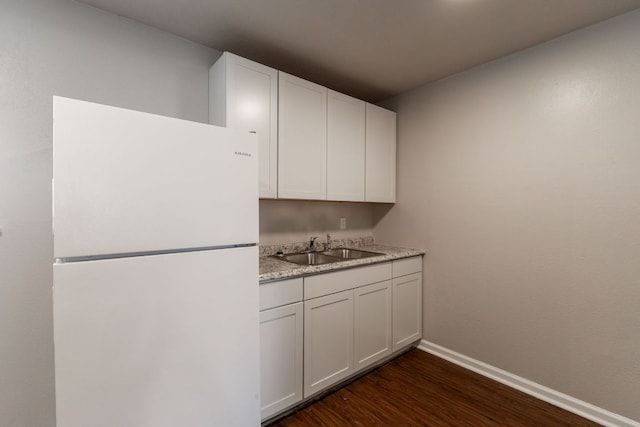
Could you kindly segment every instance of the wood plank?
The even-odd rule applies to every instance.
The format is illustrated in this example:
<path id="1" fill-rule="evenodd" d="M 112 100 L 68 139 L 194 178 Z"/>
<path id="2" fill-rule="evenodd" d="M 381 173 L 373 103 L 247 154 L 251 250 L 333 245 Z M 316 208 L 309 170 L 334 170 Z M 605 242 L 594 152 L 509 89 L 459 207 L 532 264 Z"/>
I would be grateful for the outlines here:
<path id="1" fill-rule="evenodd" d="M 331 426 L 422 426 L 439 427 L 462 426 L 524 426 L 528 427 L 561 426 L 600 426 L 593 422 L 425 352 L 414 349 L 339 390 L 287 417 L 268 424 L 273 427 Z"/>

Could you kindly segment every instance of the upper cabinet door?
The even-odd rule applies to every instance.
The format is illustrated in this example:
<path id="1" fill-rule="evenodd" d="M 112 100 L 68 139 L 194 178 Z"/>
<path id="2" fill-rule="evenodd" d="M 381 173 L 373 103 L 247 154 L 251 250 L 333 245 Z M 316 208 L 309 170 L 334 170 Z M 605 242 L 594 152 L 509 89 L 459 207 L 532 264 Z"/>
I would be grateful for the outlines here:
<path id="1" fill-rule="evenodd" d="M 259 155 L 259 197 L 264 198 L 277 198 L 277 156 L 278 144 L 277 119 L 278 97 L 278 72 L 274 69 L 227 52 L 225 52 L 212 68 L 210 72 L 210 123 L 226 127 L 254 132 L 258 135 Z"/>
<path id="2" fill-rule="evenodd" d="M 325 200 L 327 195 L 326 189 L 327 109 L 327 88 L 296 77 L 283 72 L 279 72 L 279 124 L 278 175 L 278 198 Z"/>
<path id="3" fill-rule="evenodd" d="M 365 201 L 365 102 L 329 89 L 328 94 L 328 111 L 327 118 L 328 122 L 327 141 L 327 199 L 341 201 Z"/>
<path id="4" fill-rule="evenodd" d="M 366 170 L 365 199 L 369 202 L 378 202 L 395 203 L 396 163 L 396 113 L 374 105 L 366 103 Z"/>

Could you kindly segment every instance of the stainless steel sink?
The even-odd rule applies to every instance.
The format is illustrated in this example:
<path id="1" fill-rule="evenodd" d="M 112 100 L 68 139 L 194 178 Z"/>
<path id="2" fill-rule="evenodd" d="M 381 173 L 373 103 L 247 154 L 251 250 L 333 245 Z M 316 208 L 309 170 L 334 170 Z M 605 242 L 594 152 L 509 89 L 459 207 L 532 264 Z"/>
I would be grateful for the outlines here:
<path id="1" fill-rule="evenodd" d="M 316 252 L 312 252 L 310 253 L 304 253 L 284 255 L 281 259 L 290 262 L 300 265 L 319 265 L 334 262 L 341 261 L 334 257 L 328 256 L 324 254 Z"/>
<path id="2" fill-rule="evenodd" d="M 278 258 L 293 263 L 304 266 L 318 265 L 349 260 L 359 259 L 382 255 L 382 254 L 373 252 L 344 248 L 339 249 L 334 249 L 322 252 L 298 253 L 276 256 Z"/>
<path id="3" fill-rule="evenodd" d="M 322 254 L 338 258 L 341 260 L 349 260 L 365 258 L 382 255 L 383 254 L 373 252 L 365 251 L 355 249 L 343 248 L 338 249 L 334 249 L 322 252 Z"/>

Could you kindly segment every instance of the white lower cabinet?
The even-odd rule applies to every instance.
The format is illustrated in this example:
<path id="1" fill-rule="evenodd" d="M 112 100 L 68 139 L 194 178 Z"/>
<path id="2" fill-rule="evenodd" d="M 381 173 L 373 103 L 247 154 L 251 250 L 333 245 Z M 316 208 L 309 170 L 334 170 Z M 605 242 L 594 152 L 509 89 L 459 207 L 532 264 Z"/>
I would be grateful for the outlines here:
<path id="1" fill-rule="evenodd" d="M 354 289 L 354 359 L 356 371 L 364 368 L 390 355 L 392 351 L 392 303 L 391 280 Z"/>
<path id="2" fill-rule="evenodd" d="M 304 398 L 308 397 L 349 376 L 353 371 L 353 291 L 349 290 L 305 301 L 304 306 Z"/>
<path id="3" fill-rule="evenodd" d="M 260 286 L 260 299 L 261 309 L 267 307 L 286 303 L 286 305 L 265 309 L 260 312 L 260 322 L 261 400 L 261 419 L 265 419 L 301 401 L 303 397 L 303 302 L 289 303 L 295 300 L 302 301 L 302 278 L 266 284 Z"/>
<path id="4" fill-rule="evenodd" d="M 393 261 L 260 285 L 261 357 L 261 415 L 264 420 L 385 359 L 419 340 L 422 332 L 422 256 L 417 256 Z"/>
<path id="5" fill-rule="evenodd" d="M 304 397 L 306 398 L 350 376 L 360 369 L 390 354 L 391 342 L 391 289 L 392 267 L 391 262 L 372 265 L 311 276 L 304 279 L 304 330 Z"/>
<path id="6" fill-rule="evenodd" d="M 415 257 L 399 260 L 393 262 L 393 278 L 392 282 L 393 292 L 393 307 L 392 311 L 393 315 L 393 352 L 408 346 L 422 337 L 422 256 Z"/>

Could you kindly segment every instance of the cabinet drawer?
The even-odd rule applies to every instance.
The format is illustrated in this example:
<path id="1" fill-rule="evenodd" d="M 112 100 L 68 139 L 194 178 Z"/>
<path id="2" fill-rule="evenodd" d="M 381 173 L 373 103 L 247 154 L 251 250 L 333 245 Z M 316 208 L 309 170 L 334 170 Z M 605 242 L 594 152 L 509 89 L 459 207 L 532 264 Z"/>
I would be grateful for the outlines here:
<path id="1" fill-rule="evenodd" d="M 286 280 L 267 283 L 259 285 L 259 289 L 260 311 L 275 307 L 302 301 L 303 293 L 303 278 L 295 278 Z"/>
<path id="2" fill-rule="evenodd" d="M 304 299 L 306 300 L 362 286 L 391 279 L 391 262 L 386 263 L 377 264 L 341 271 L 308 277 L 304 279 Z"/>
<path id="3" fill-rule="evenodd" d="M 414 257 L 393 261 L 393 277 L 397 277 L 414 273 L 421 272 L 422 270 L 422 256 L 416 256 Z"/>

